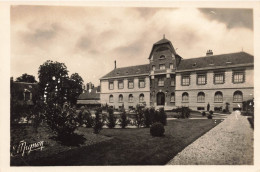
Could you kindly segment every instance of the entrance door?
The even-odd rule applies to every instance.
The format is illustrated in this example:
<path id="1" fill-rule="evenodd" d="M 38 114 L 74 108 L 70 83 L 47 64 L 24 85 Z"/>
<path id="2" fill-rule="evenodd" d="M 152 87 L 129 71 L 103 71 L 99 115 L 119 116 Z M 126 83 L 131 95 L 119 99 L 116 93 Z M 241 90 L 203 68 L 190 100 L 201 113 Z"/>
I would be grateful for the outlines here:
<path id="1" fill-rule="evenodd" d="M 163 92 L 159 92 L 157 95 L 157 105 L 163 105 L 164 107 L 165 103 L 165 94 Z"/>

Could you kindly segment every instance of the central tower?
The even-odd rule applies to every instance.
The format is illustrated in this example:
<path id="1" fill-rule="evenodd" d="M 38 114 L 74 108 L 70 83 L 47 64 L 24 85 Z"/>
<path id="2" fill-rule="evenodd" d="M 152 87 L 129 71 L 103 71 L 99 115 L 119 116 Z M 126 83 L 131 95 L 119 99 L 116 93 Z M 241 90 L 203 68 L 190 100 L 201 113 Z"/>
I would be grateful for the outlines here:
<path id="1" fill-rule="evenodd" d="M 150 74 L 150 80 L 151 78 L 150 85 L 151 94 L 150 97 L 150 105 L 153 106 L 168 106 L 172 107 L 175 106 L 175 72 L 176 68 L 180 62 L 181 58 L 175 51 L 175 50 L 171 42 L 164 37 L 164 38 L 157 42 L 153 44 L 153 46 L 149 56 Z"/>

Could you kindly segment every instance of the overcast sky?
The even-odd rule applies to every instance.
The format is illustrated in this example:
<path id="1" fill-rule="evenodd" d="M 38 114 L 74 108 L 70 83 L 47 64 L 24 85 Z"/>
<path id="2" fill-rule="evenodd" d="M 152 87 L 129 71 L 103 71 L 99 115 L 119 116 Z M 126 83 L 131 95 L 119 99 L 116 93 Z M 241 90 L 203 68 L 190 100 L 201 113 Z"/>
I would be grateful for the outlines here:
<path id="1" fill-rule="evenodd" d="M 185 8 L 131 8 L 109 7 L 67 7 L 35 6 L 11 6 L 11 75 L 15 79 L 25 73 L 34 75 L 38 81 L 38 69 L 41 64 L 48 60 L 56 61 L 65 63 L 68 69 L 70 74 L 77 72 L 83 79 L 85 83 L 92 82 L 97 86 L 99 83 L 99 78 L 111 71 L 114 67 L 114 60 L 117 60 L 117 66 L 120 67 L 143 64 L 149 63 L 148 58 L 150 52 L 153 44 L 163 38 L 163 34 L 171 41 L 178 54 L 184 58 L 191 58 L 205 56 L 207 50 L 212 49 L 215 54 L 220 54 L 244 51 L 253 55 L 253 11 L 249 9 L 207 9 Z"/>

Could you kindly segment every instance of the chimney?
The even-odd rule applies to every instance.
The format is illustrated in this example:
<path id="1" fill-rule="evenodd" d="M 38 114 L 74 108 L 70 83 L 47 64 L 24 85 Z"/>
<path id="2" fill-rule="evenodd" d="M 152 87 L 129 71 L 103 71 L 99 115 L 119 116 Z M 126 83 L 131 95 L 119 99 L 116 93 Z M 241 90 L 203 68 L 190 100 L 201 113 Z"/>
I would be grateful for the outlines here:
<path id="1" fill-rule="evenodd" d="M 114 62 L 115 66 L 114 67 L 116 70 L 116 59 Z"/>
<path id="2" fill-rule="evenodd" d="M 207 56 L 213 55 L 213 51 L 212 50 L 208 50 L 206 53 L 206 57 Z"/>

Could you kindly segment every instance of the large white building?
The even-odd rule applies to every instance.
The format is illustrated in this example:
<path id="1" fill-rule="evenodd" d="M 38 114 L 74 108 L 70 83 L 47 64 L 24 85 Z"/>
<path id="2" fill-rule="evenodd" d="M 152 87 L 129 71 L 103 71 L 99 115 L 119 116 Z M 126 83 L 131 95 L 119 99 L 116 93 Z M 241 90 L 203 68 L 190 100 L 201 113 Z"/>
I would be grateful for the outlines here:
<path id="1" fill-rule="evenodd" d="M 246 52 L 239 52 L 227 54 L 214 55 L 210 49 L 204 57 L 193 58 L 189 59 L 184 59 L 176 53 L 172 44 L 169 40 L 164 38 L 153 45 L 150 55 L 148 56 L 149 64 L 120 68 L 116 68 L 104 76 L 100 79 L 101 89 L 100 96 L 101 104 L 106 104 L 119 108 L 123 104 L 126 109 L 133 107 L 140 103 L 149 106 L 163 106 L 170 109 L 182 106 L 188 106 L 192 109 L 197 110 L 206 110 L 207 104 L 210 104 L 210 109 L 214 110 L 219 109 L 225 109 L 227 102 L 230 110 L 242 107 L 242 102 L 253 98 L 254 92 L 254 57 Z"/>

